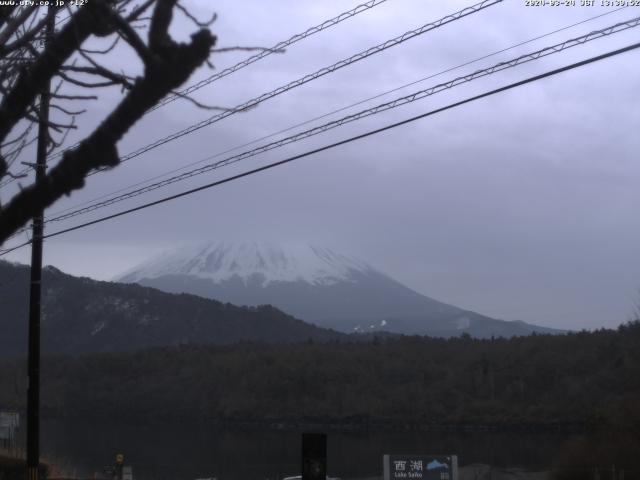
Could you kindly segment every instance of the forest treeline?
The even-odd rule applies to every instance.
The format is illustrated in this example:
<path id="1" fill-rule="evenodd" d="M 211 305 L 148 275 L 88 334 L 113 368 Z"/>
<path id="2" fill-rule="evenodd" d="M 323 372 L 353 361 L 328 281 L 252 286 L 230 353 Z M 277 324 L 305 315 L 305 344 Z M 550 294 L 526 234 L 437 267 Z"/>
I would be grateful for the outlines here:
<path id="1" fill-rule="evenodd" d="M 44 415 L 71 417 L 103 417 L 115 420 L 146 422 L 184 420 L 255 424 L 320 422 L 341 426 L 415 428 L 443 426 L 487 426 L 512 428 L 624 428 L 640 438 L 640 322 L 636 321 L 613 330 L 481 340 L 466 336 L 449 340 L 423 337 L 375 338 L 371 342 L 274 344 L 241 343 L 227 346 L 186 345 L 154 348 L 136 352 L 44 357 L 41 396 Z M 0 359 L 0 406 L 24 408 L 25 390 L 25 360 L 13 358 Z"/>

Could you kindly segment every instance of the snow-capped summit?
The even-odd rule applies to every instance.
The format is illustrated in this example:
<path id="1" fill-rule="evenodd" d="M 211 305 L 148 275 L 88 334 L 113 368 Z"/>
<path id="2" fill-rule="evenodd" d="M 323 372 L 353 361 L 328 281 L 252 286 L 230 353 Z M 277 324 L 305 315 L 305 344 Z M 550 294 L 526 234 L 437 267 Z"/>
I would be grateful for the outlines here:
<path id="1" fill-rule="evenodd" d="M 159 255 L 122 274 L 115 280 L 127 283 L 138 283 L 172 293 L 189 293 L 238 305 L 257 305 L 270 304 L 300 319 L 327 328 L 348 332 L 368 333 L 381 330 L 398 333 L 440 336 L 457 336 L 465 332 L 479 337 L 517 335 L 551 330 L 519 322 L 508 322 L 491 318 L 441 302 L 416 292 L 361 260 L 322 247 L 305 245 L 284 245 L 262 242 L 216 242 L 192 247 L 185 247 Z"/>
<path id="2" fill-rule="evenodd" d="M 242 279 L 245 284 L 253 280 L 260 279 L 262 287 L 274 282 L 294 282 L 301 281 L 314 285 L 330 285 L 345 281 L 350 281 L 353 272 L 365 273 L 373 269 L 363 261 L 341 254 L 336 253 L 329 249 L 310 245 L 290 245 L 282 246 L 266 242 L 241 242 L 237 243 L 220 241 L 196 246 L 184 247 L 171 252 L 160 254 L 118 277 L 117 281 L 130 282 L 137 282 L 145 278 L 156 278 L 166 275 L 187 275 L 202 279 L 207 279 L 219 284 L 235 277 Z"/>

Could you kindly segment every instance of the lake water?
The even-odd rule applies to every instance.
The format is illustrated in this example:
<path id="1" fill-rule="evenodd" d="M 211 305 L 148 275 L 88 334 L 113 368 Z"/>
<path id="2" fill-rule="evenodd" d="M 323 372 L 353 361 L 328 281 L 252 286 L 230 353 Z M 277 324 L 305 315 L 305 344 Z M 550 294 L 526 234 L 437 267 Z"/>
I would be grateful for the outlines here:
<path id="1" fill-rule="evenodd" d="M 116 453 L 125 454 L 125 464 L 132 466 L 135 480 L 168 479 L 177 480 L 216 477 L 220 480 L 271 479 L 300 474 L 301 432 L 281 431 L 225 431 L 200 425 L 131 426 L 112 422 L 94 422 L 42 420 L 42 456 L 60 466 L 69 474 L 88 477 L 114 462 Z M 382 454 L 458 454 L 460 465 L 480 463 L 501 467 L 520 467 L 530 470 L 544 470 L 550 467 L 557 452 L 569 436 L 556 434 L 430 432 L 380 433 L 328 433 L 328 474 L 345 479 L 380 476 L 382 471 Z"/>

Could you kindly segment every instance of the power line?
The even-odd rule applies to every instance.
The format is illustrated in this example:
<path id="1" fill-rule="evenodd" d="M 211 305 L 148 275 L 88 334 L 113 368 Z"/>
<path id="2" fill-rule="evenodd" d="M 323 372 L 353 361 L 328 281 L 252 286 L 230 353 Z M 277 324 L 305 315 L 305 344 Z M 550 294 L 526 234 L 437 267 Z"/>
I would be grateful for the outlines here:
<path id="1" fill-rule="evenodd" d="M 44 239 L 54 237 L 144 209 L 233 181 L 318 153 L 381 133 L 454 108 L 527 84 L 618 55 L 640 48 L 640 42 L 577 62 L 503 86 L 469 98 L 438 108 L 416 116 L 327 145 L 260 167 L 198 187 L 151 202 L 65 229 L 45 235 Z M 1 256 L 31 243 L 27 242 L 6 250 L 0 253 Z"/>
<path id="2" fill-rule="evenodd" d="M 76 210 L 47 219 L 46 223 L 64 220 L 105 207 L 166 186 L 243 160 L 327 131 L 355 121 L 417 101 L 451 88 L 552 54 L 619 32 L 636 27 L 640 24 L 640 16 L 579 37 L 517 57 L 511 60 L 498 63 L 492 66 L 436 85 L 347 116 L 290 136 L 232 156 L 214 163 L 209 164 L 149 185 Z"/>
<path id="3" fill-rule="evenodd" d="M 286 40 L 279 42 L 272 47 L 262 50 L 258 53 L 251 56 L 240 62 L 217 73 L 183 90 L 177 94 L 166 97 L 146 112 L 146 114 L 176 100 L 218 80 L 246 67 L 274 53 L 280 52 L 285 48 L 290 46 L 313 35 L 336 25 L 359 14 L 367 11 L 387 1 L 388 0 L 370 0 L 368 1 L 310 28 L 301 33 L 296 34 Z M 53 159 L 60 157 L 66 151 L 79 145 L 77 143 L 49 157 Z M 0 183 L 0 188 L 13 182 L 16 179 L 10 177 L 7 181 Z M 57 25 L 73 16 L 69 15 L 55 23 Z M 16 175 L 22 175 L 30 170 L 26 169 L 24 172 L 20 172 Z"/>
<path id="4" fill-rule="evenodd" d="M 183 170 L 187 168 L 221 156 L 289 131 L 365 103 L 411 86 L 483 60 L 552 35 L 622 10 L 629 7 L 624 6 L 563 27 L 482 56 L 466 62 L 446 69 L 392 89 L 320 115 L 275 132 L 236 146 L 205 158 L 154 176 L 108 193 L 52 213 L 53 217 L 82 206 L 87 205 L 129 189 Z"/>
<path id="5" fill-rule="evenodd" d="M 292 89 L 351 64 L 404 42 L 410 39 L 477 12 L 502 2 L 504 0 L 484 0 L 476 4 L 426 24 L 416 29 L 408 31 L 399 36 L 340 61 L 330 66 L 319 70 L 246 102 L 242 104 L 189 127 L 159 140 L 126 155 L 121 158 L 121 164 L 150 150 L 219 121 L 231 115 L 254 107 L 266 100 Z M 91 176 L 107 169 L 99 169 L 87 174 Z M 70 147 L 56 154 L 60 155 L 74 147 Z M 12 178 L 6 183 L 11 183 Z"/>
<path id="6" fill-rule="evenodd" d="M 264 50 L 195 84 L 176 94 L 164 98 L 157 104 L 149 109 L 145 114 L 186 95 L 235 72 L 270 55 L 313 35 L 329 28 L 383 3 L 388 0 L 371 0 L 319 24 L 276 44 L 272 47 Z M 52 158 L 60 157 L 65 151 L 71 148 L 74 148 L 79 144 L 75 144 L 53 155 Z"/>
<path id="7" fill-rule="evenodd" d="M 484 0 L 476 4 L 407 32 L 401 35 L 316 71 L 261 95 L 179 131 L 161 138 L 122 157 L 120 163 L 125 162 L 167 143 L 187 135 L 237 113 L 246 111 L 269 99 L 298 87 L 325 75 L 333 73 L 342 68 L 392 47 L 396 46 L 418 36 L 502 2 L 504 0 Z M 103 168 L 92 171 L 87 177 L 107 169 Z"/>
<path id="8" fill-rule="evenodd" d="M 357 113 L 343 118 L 260 147 L 190 171 L 107 200 L 98 203 L 47 219 L 45 223 L 64 220 L 105 207 L 192 177 L 239 161 L 294 142 L 329 130 L 353 121 L 391 109 L 426 97 L 469 81 L 549 55 L 593 40 L 637 26 L 640 22 L 640 17 L 600 29 L 589 33 L 531 53 L 523 55 L 511 60 L 499 63 L 489 68 L 477 71 L 469 75 L 461 76 L 454 79 Z M 216 154 L 194 163 L 198 163 L 221 155 Z M 20 233 L 23 229 L 17 231 L 14 236 Z"/>
<path id="9" fill-rule="evenodd" d="M 358 14 L 369 10 L 387 0 L 371 0 L 367 2 L 325 21 L 318 25 L 311 27 L 302 33 L 296 34 L 284 41 L 279 42 L 272 47 L 249 57 L 246 59 L 211 76 L 181 91 L 179 95 L 173 95 L 166 97 L 148 111 L 152 111 L 174 101 L 182 96 L 190 94 L 195 91 L 218 80 L 258 61 L 270 55 L 313 35 L 333 26 Z"/>

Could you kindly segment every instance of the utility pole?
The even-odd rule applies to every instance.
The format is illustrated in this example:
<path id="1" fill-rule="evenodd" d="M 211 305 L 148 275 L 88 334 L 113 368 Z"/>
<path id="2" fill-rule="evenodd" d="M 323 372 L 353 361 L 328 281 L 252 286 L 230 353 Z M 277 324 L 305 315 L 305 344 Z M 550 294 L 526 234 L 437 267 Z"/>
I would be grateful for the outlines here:
<path id="1" fill-rule="evenodd" d="M 44 212 L 42 208 L 33 218 L 29 316 L 28 364 L 27 433 L 27 480 L 39 480 L 40 436 L 40 336 L 41 292 L 42 257 L 43 243 L 43 222 Z M 40 95 L 38 135 L 36 164 L 34 166 L 36 173 L 36 183 L 40 182 L 45 176 L 48 139 L 48 129 L 50 94 L 51 81 L 47 81 Z M 44 45 L 46 45 L 55 28 L 55 15 L 52 11 L 54 7 L 49 6 L 47 14 L 51 16 L 45 28 L 45 34 Z"/>

